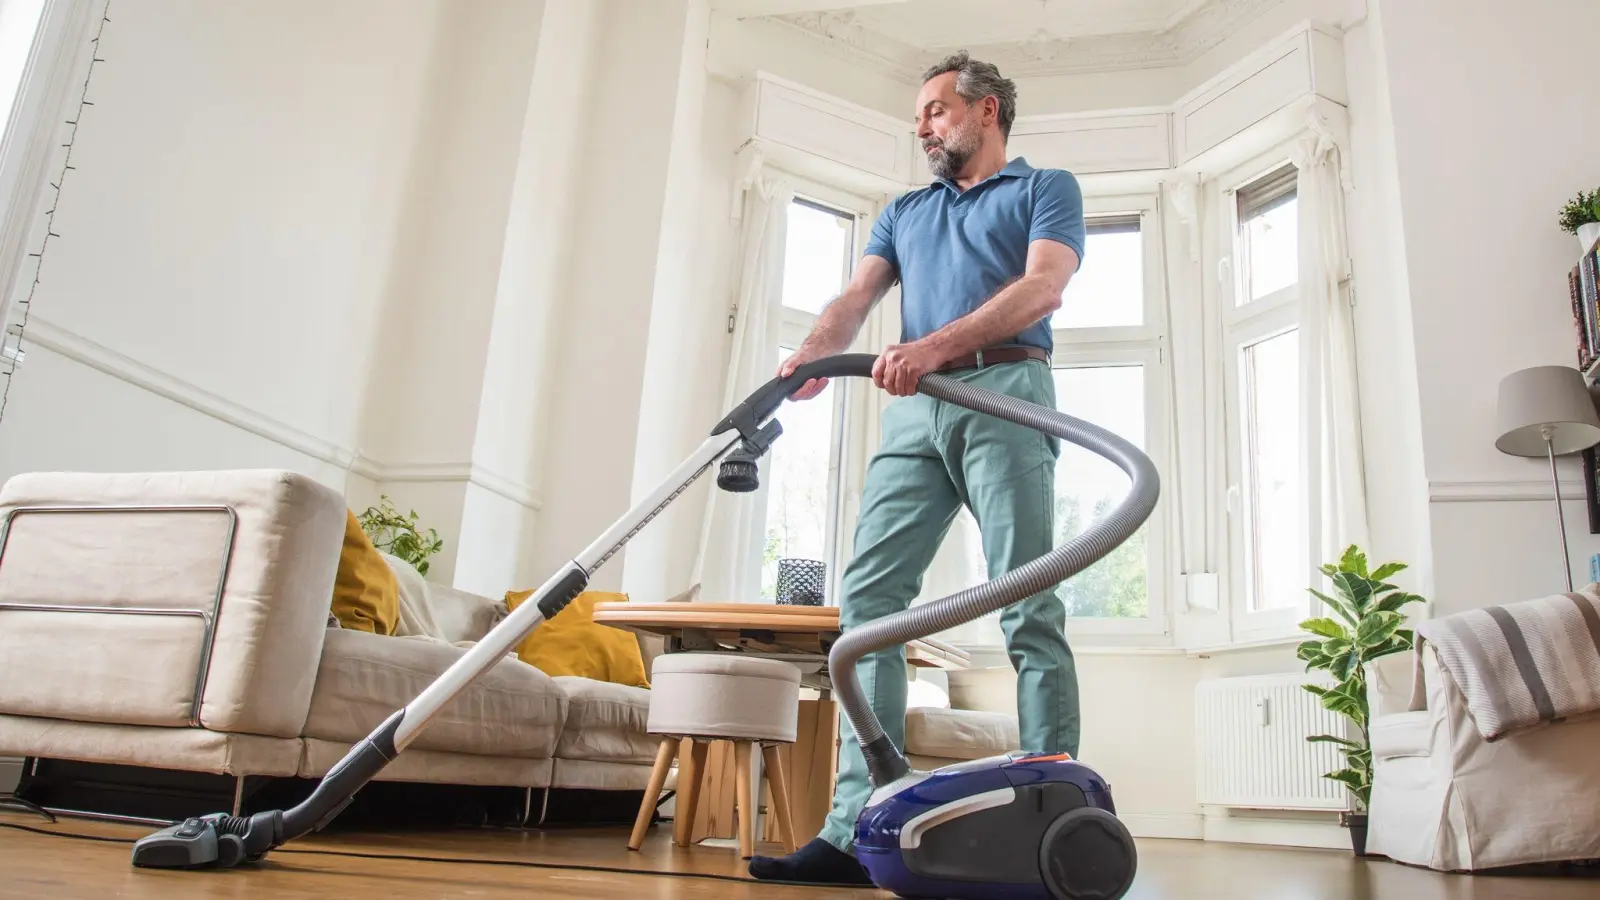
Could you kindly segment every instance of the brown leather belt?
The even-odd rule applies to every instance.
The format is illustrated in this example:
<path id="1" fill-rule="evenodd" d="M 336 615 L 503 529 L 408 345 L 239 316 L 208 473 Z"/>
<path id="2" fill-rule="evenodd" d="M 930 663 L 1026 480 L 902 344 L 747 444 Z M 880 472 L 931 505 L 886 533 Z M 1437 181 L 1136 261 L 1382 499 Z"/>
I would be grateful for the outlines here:
<path id="1" fill-rule="evenodd" d="M 950 360 L 935 369 L 939 372 L 973 368 L 982 368 L 999 363 L 1016 362 L 1032 359 L 1049 363 L 1050 355 L 1041 348 L 1032 346 L 1007 346 L 988 348 Z"/>

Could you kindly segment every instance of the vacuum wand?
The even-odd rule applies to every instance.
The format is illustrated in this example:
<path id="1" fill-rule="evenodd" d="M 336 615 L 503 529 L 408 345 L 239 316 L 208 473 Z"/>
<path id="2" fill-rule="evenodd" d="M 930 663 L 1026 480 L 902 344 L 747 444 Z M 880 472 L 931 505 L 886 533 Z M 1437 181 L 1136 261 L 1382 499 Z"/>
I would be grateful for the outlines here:
<path id="1" fill-rule="evenodd" d="M 791 376 L 772 379 L 734 408 L 680 467 L 447 669 L 417 697 L 389 717 L 331 768 L 308 799 L 288 810 L 274 810 L 243 817 L 220 813 L 190 818 L 137 841 L 132 852 L 134 866 L 172 868 L 226 867 L 260 859 L 270 850 L 314 830 L 320 830 L 350 804 L 358 790 L 393 760 L 446 704 L 497 663 L 541 623 L 555 616 L 588 585 L 589 577 L 726 453 L 717 481 L 722 490 L 745 493 L 758 487 L 758 461 L 782 432 L 777 421 L 767 421 L 785 400 L 812 378 L 870 377 L 877 357 L 870 354 L 842 354 L 801 365 Z M 860 688 L 854 666 L 866 654 L 938 633 L 1035 594 L 1087 568 L 1137 531 L 1157 502 L 1158 479 L 1152 463 L 1137 448 L 1112 433 L 1052 409 L 996 393 L 933 373 L 919 381 L 920 393 L 1020 424 L 1080 445 L 1113 461 L 1132 477 L 1132 490 L 1114 511 L 1071 542 L 988 583 L 850 630 L 830 650 L 830 668 L 836 695 L 862 745 L 875 786 L 883 787 L 909 772 L 909 766 L 884 733 Z"/>

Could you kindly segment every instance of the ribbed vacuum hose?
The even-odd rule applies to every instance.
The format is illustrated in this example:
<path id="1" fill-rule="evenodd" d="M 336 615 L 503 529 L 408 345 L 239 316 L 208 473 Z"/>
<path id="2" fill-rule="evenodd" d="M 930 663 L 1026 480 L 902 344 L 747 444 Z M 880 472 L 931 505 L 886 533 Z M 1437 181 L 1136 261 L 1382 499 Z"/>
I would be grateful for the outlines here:
<path id="1" fill-rule="evenodd" d="M 1121 503 L 1100 521 L 1068 543 L 993 580 L 940 599 L 850 629 L 834 644 L 829 655 L 829 668 L 835 694 L 860 743 L 875 786 L 882 786 L 907 774 L 910 766 L 884 733 L 859 684 L 855 668 L 863 656 L 942 632 L 1027 598 L 1077 575 L 1133 536 L 1151 514 L 1159 496 L 1159 476 L 1152 461 L 1132 443 L 1096 425 L 1049 408 L 983 389 L 942 375 L 930 374 L 921 379 L 918 392 L 1050 434 L 1109 459 L 1131 477 L 1131 488 Z"/>

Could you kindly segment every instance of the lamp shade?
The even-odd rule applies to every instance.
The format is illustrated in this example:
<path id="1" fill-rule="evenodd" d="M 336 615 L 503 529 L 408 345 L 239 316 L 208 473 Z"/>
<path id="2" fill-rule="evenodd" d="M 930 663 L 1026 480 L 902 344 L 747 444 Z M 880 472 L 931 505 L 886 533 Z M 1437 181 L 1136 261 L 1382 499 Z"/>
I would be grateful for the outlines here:
<path id="1" fill-rule="evenodd" d="M 1499 436 L 1495 446 L 1502 452 L 1516 456 L 1542 457 L 1548 454 L 1544 436 L 1547 430 L 1553 451 L 1557 456 L 1577 452 L 1600 443 L 1600 416 L 1581 374 L 1574 368 L 1563 366 L 1541 366 L 1520 370 L 1504 377 L 1499 386 L 1497 421 Z"/>

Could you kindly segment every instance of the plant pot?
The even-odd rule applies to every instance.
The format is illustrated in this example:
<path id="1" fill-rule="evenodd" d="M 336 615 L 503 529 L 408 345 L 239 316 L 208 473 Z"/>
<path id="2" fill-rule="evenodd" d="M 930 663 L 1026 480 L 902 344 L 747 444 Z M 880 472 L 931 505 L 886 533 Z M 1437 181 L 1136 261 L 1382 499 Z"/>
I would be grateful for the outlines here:
<path id="1" fill-rule="evenodd" d="M 1345 812 L 1340 814 L 1340 824 L 1350 830 L 1352 849 L 1355 856 L 1364 857 L 1368 855 L 1366 851 L 1366 844 L 1368 825 L 1368 816 L 1364 813 L 1357 813 Z"/>
<path id="2" fill-rule="evenodd" d="M 1600 222 L 1590 222 L 1578 226 L 1577 236 L 1580 247 L 1580 257 L 1590 249 L 1600 237 Z"/>

